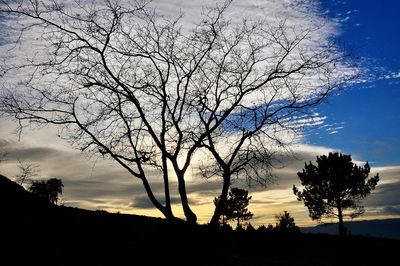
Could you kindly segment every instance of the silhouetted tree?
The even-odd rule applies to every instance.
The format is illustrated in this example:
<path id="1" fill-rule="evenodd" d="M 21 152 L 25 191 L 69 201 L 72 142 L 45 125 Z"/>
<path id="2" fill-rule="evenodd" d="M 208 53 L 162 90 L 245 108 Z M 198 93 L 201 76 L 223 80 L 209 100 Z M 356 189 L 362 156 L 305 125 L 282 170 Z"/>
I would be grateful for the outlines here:
<path id="1" fill-rule="evenodd" d="M 20 173 L 16 175 L 16 182 L 20 184 L 22 187 L 25 183 L 29 183 L 32 182 L 32 178 L 37 176 L 39 172 L 39 165 L 34 163 L 28 163 L 18 160 L 18 167 L 20 171 Z"/>
<path id="2" fill-rule="evenodd" d="M 225 224 L 230 220 L 237 220 L 237 225 L 238 229 L 241 225 L 239 222 L 249 220 L 254 216 L 247 208 L 252 197 L 248 195 L 248 191 L 244 189 L 236 188 L 231 188 L 227 199 L 226 199 L 222 214 L 221 213 L 220 223 Z M 220 197 L 216 197 L 214 200 L 214 204 L 216 205 L 220 202 Z"/>
<path id="3" fill-rule="evenodd" d="M 231 210 L 229 208 L 228 210 L 228 205 L 226 199 L 225 202 L 223 206 L 221 214 L 219 218 L 218 222 L 220 226 L 221 227 L 225 226 L 232 215 L 229 213 L 227 212 Z M 214 201 L 214 205 L 217 206 L 221 200 L 221 196 L 217 196 L 219 197 L 215 197 L 213 203 Z"/>
<path id="4" fill-rule="evenodd" d="M 262 225 L 257 228 L 257 232 L 263 234 L 269 234 L 273 232 L 274 232 L 274 226 L 271 224 L 266 225 L 268 226 Z"/>
<path id="5" fill-rule="evenodd" d="M 232 219 L 236 219 L 237 220 L 237 224 L 238 228 L 240 226 L 240 222 L 243 221 L 249 220 L 253 217 L 253 213 L 250 212 L 247 208 L 252 197 L 248 195 L 248 191 L 244 189 L 236 188 L 232 188 L 230 192 L 229 193 L 228 204 L 228 209 L 230 209 L 231 210 L 227 212 L 232 214 Z"/>
<path id="6" fill-rule="evenodd" d="M 255 232 L 256 231 L 253 225 L 249 222 L 246 228 L 246 231 L 249 232 Z"/>
<path id="7" fill-rule="evenodd" d="M 275 228 L 276 230 L 284 232 L 298 232 L 300 231 L 298 226 L 295 224 L 294 219 L 291 215 L 290 217 L 290 213 L 286 211 L 285 210 L 283 214 L 276 215 L 275 217 L 277 220 L 277 222 Z"/>
<path id="8" fill-rule="evenodd" d="M 339 233 L 342 235 L 346 233 L 343 221 L 344 216 L 356 217 L 362 214 L 364 210 L 362 206 L 358 205 L 359 201 L 367 196 L 375 187 L 379 180 L 379 174 L 367 180 L 370 170 L 368 162 L 362 168 L 353 163 L 350 155 L 334 153 L 329 153 L 329 156 L 317 156 L 317 165 L 313 165 L 311 162 L 305 164 L 303 171 L 297 173 L 304 188 L 302 192 L 295 186 L 293 186 L 293 191 L 299 201 L 303 201 L 309 212 L 311 218 L 315 220 L 320 220 L 322 216 L 331 217 L 337 217 L 339 221 Z M 349 213 L 343 212 L 348 209 L 354 210 Z"/>
<path id="9" fill-rule="evenodd" d="M 174 218 L 171 207 L 169 173 L 173 170 L 178 182 L 178 191 L 187 222 L 196 223 L 197 217 L 190 208 L 187 196 L 185 175 L 196 152 L 202 147 L 211 151 L 218 166 L 216 174 L 223 177 L 222 196 L 211 221 L 218 222 L 232 176 L 240 176 L 264 185 L 269 179 L 269 162 L 270 154 L 267 142 L 273 140 L 273 145 L 286 146 L 280 138 L 282 131 L 295 128 L 295 121 L 305 109 L 319 103 L 335 88 L 342 86 L 352 75 L 340 71 L 344 56 L 328 39 L 318 37 L 320 29 L 318 25 L 287 25 L 285 19 L 268 22 L 245 19 L 239 23 L 231 23 L 226 15 L 231 2 L 227 1 L 205 11 L 201 18 L 193 27 L 183 24 L 181 17 L 169 19 L 162 16 L 142 1 L 72 1 L 68 4 L 58 1 L 0 0 L 0 11 L 2 18 L 24 23 L 13 23 L 14 36 L 20 36 L 9 41 L 13 47 L 24 47 L 24 36 L 38 36 L 35 45 L 28 48 L 35 51 L 25 61 L 17 55 L 23 48 L 6 51 L 18 56 L 8 56 L 1 73 L 2 89 L 0 96 L 0 111 L 19 122 L 19 129 L 35 125 L 40 128 L 50 124 L 60 126 L 61 137 L 69 139 L 77 148 L 113 159 L 133 176 L 141 181 L 153 205 L 168 218 Z M 154 194 L 147 175 L 159 170 L 164 186 L 164 200 L 160 201 Z M 317 49 L 309 49 L 311 43 L 322 43 Z M 183 31 L 184 25 L 192 28 Z"/>
<path id="10" fill-rule="evenodd" d="M 61 180 L 62 179 L 52 178 L 48 180 L 40 180 L 32 181 L 32 182 L 29 188 L 29 191 L 49 201 L 54 204 L 57 204 L 59 198 L 59 194 L 63 194 L 62 193 L 63 184 Z"/>
<path id="11" fill-rule="evenodd" d="M 268 231 L 267 227 L 264 225 L 262 225 L 258 227 L 257 230 L 259 232 L 263 232 L 264 233 Z"/>

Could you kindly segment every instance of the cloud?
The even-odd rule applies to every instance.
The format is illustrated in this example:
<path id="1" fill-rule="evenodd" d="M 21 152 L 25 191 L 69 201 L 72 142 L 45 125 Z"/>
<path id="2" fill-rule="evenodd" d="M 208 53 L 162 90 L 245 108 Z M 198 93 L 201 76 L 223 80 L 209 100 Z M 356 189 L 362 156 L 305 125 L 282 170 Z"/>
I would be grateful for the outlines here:
<path id="1" fill-rule="evenodd" d="M 38 161 L 45 160 L 50 158 L 54 158 L 54 156 L 59 156 L 59 152 L 55 149 L 43 147 L 34 147 L 30 148 L 25 148 L 9 151 L 7 154 L 7 158 L 11 160 L 17 160 L 26 161 L 24 160 Z"/>
<path id="2" fill-rule="evenodd" d="M 69 197 L 73 199 L 85 200 L 104 199 L 108 198 L 109 199 L 115 198 L 124 199 L 130 199 L 134 194 L 143 195 L 145 192 L 142 186 L 137 182 L 133 182 L 129 184 L 125 184 L 122 182 L 117 178 L 111 178 L 107 181 L 103 181 L 96 178 L 94 178 L 87 180 L 77 180 L 70 178 L 63 181 L 64 185 L 65 194 Z M 158 186 L 154 186 L 156 191 L 157 191 Z"/>
<path id="3" fill-rule="evenodd" d="M 154 206 L 146 194 L 142 196 L 135 196 L 129 206 L 136 209 L 154 209 Z M 172 206 L 173 205 L 178 205 L 182 202 L 179 196 L 171 196 L 170 198 Z M 195 206 L 204 204 L 203 202 L 199 201 L 198 201 L 194 198 L 189 198 L 189 203 L 191 206 Z M 160 202 L 160 203 L 164 204 L 165 200 L 164 202 L 163 196 L 156 196 Z"/>
<path id="4" fill-rule="evenodd" d="M 61 157 L 60 156 L 62 152 L 64 157 L 66 152 L 66 151 L 61 150 L 56 147 L 41 145 L 37 146 L 37 145 L 33 146 L 34 143 L 30 143 L 18 141 L 11 139 L 1 138 L 0 134 L 0 151 L 7 153 L 7 159 L 12 161 L 16 161 L 18 160 L 23 161 L 27 160 L 28 161 L 41 161 L 46 160 L 57 157 Z"/>
<path id="5" fill-rule="evenodd" d="M 210 193 L 215 195 L 215 192 L 219 192 L 221 190 L 222 186 L 222 181 L 221 179 L 210 181 L 205 180 L 201 177 L 197 177 L 195 181 L 188 184 L 188 188 L 187 189 L 189 193 L 195 193 L 203 195 L 210 195 Z"/>
<path id="6" fill-rule="evenodd" d="M 364 202 L 365 206 L 370 207 L 380 207 L 384 208 L 386 206 L 400 205 L 400 181 L 392 183 L 390 183 L 378 184 L 374 192 L 373 190 L 369 196 L 368 196 Z M 380 175 L 383 180 L 384 180 L 384 175 L 386 174 L 381 172 Z"/>
<path id="7" fill-rule="evenodd" d="M 359 59 L 364 67 L 363 70 L 364 72 L 362 76 L 354 82 L 360 84 L 365 83 L 363 88 L 367 89 L 376 87 L 377 86 L 374 82 L 385 80 L 390 84 L 397 84 L 399 83 L 398 79 L 400 78 L 400 71 L 396 70 L 397 71 L 389 70 L 384 66 L 379 66 L 380 62 L 375 59 L 363 57 Z"/>
<path id="8" fill-rule="evenodd" d="M 142 195 L 144 196 L 135 196 L 131 204 L 129 205 L 133 208 L 144 209 L 154 209 L 154 206 L 147 195 Z M 171 204 L 179 204 L 180 202 L 180 198 L 177 196 L 173 196 L 169 199 L 171 200 Z M 157 197 L 163 205 L 164 201 L 160 199 L 163 197 Z"/>
<path id="9" fill-rule="evenodd" d="M 336 26 L 320 14 L 318 7 L 313 1 L 259 1 L 233 1 L 232 5 L 228 12 L 227 16 L 231 24 L 242 21 L 243 18 L 252 19 L 262 19 L 275 24 L 279 19 L 286 19 L 289 35 L 292 31 L 289 27 L 294 27 L 298 30 L 303 30 L 310 27 L 319 29 L 312 33 L 311 41 L 303 44 L 301 43 L 295 46 L 308 51 L 319 49 L 326 44 L 337 31 Z M 154 0 L 149 5 L 156 8 L 162 14 L 168 17 L 174 17 L 182 13 L 186 14 L 182 19 L 182 26 L 185 27 L 194 22 L 200 22 L 201 10 L 205 11 L 207 9 L 202 7 L 212 7 L 216 5 L 215 1 L 202 1 Z M 14 57 L 17 61 L 26 56 L 24 53 L 36 53 L 32 47 L 31 39 L 35 41 L 40 34 L 33 32 L 21 44 L 21 48 L 15 51 Z M 305 94 L 314 93 L 320 84 L 321 77 L 312 76 L 311 81 L 304 77 L 304 86 L 298 86 L 304 89 Z M 351 72 L 355 71 L 343 65 L 344 72 L 338 71 L 338 75 L 345 72 Z M 257 101 L 259 95 L 252 95 L 251 100 Z M 68 7 L 74 1 L 65 1 L 64 5 Z M 49 49 L 36 49 L 40 52 L 47 53 Z M 293 59 L 281 65 L 292 64 Z M 283 93 L 287 96 L 294 91 Z M 296 55 L 294 59 L 297 61 L 300 57 Z M 220 5 L 225 1 L 218 1 Z M 52 84 L 55 91 L 56 84 Z M 303 79 L 298 79 L 299 82 L 303 82 Z M 9 21 L 10 25 L 15 21 Z M 17 81 L 21 80 L 18 76 Z M 260 67 L 264 69 L 264 65 Z M 274 50 L 273 48 L 267 51 Z"/>
<path id="10" fill-rule="evenodd" d="M 399 215 L 400 217 L 400 205 L 397 205 L 393 206 L 385 206 L 382 211 L 383 214 L 388 215 Z"/>
<path id="11" fill-rule="evenodd" d="M 400 71 L 397 72 L 391 71 L 389 73 L 382 76 L 381 78 L 384 79 L 395 79 L 400 78 Z"/>

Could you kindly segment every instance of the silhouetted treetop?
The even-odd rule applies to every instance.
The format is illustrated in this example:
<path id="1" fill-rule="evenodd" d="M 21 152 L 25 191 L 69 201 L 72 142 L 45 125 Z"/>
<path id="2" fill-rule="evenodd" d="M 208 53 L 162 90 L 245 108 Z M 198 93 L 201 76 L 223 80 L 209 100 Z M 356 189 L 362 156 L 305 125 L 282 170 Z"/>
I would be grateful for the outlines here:
<path id="1" fill-rule="evenodd" d="M 274 217 L 278 220 L 274 229 L 283 232 L 297 232 L 295 233 L 300 232 L 300 231 L 299 227 L 295 224 L 294 219 L 290 214 L 288 211 L 283 211 L 285 212 Z"/>
<path id="2" fill-rule="evenodd" d="M 37 177 L 40 170 L 38 164 L 33 163 L 29 162 L 25 162 L 18 160 L 18 164 L 19 172 L 16 176 L 16 182 L 23 186 L 23 185 L 32 183 L 32 178 Z"/>
<path id="3" fill-rule="evenodd" d="M 29 188 L 29 191 L 45 199 L 54 204 L 57 204 L 59 198 L 59 194 L 63 194 L 62 193 L 63 184 L 61 180 L 62 179 L 52 178 L 48 180 L 38 180 L 32 181 L 32 182 Z"/>
<path id="4" fill-rule="evenodd" d="M 345 230 L 343 222 L 343 216 L 349 216 L 353 218 L 362 214 L 364 211 L 363 207 L 358 204 L 364 198 L 374 189 L 379 180 L 379 173 L 367 180 L 370 170 L 368 162 L 362 167 L 353 163 L 350 155 L 335 153 L 329 153 L 329 155 L 317 156 L 316 165 L 310 162 L 305 164 L 305 167 L 302 172 L 298 172 L 298 175 L 304 188 L 302 192 L 294 185 L 293 190 L 299 201 L 303 201 L 305 206 L 307 206 L 311 219 L 320 220 L 323 216 L 330 217 L 337 217 L 339 220 L 339 230 L 340 234 L 345 234 Z M 349 209 L 354 211 L 350 212 L 344 212 Z"/>
<path id="5" fill-rule="evenodd" d="M 243 221 L 249 220 L 253 217 L 253 213 L 250 212 L 247 208 L 252 197 L 248 195 L 248 191 L 244 189 L 236 188 L 231 188 L 227 199 L 226 199 L 222 214 L 221 215 L 220 221 L 223 225 L 227 223 L 227 221 L 232 220 L 237 220 L 237 227 L 240 227 L 240 222 Z M 219 196 L 214 199 L 214 204 L 217 206 L 222 197 Z"/>

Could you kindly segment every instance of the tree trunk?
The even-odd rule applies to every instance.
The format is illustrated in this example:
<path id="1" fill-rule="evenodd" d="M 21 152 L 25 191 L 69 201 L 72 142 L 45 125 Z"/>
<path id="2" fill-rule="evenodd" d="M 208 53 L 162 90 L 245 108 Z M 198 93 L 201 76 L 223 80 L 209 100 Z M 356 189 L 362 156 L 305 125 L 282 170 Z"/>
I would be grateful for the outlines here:
<path id="1" fill-rule="evenodd" d="M 165 207 L 156 199 L 146 178 L 143 178 L 141 179 L 145 188 L 147 194 L 153 205 L 168 219 L 174 219 L 173 213 L 172 212 L 170 208 L 169 209 Z"/>
<path id="2" fill-rule="evenodd" d="M 341 201 L 338 201 L 337 204 L 338 211 L 339 227 L 339 234 L 342 236 L 346 234 L 346 231 L 343 220 L 343 215 L 342 210 Z"/>
<path id="3" fill-rule="evenodd" d="M 219 219 L 222 214 L 226 201 L 228 194 L 230 183 L 230 173 L 226 172 L 223 175 L 223 185 L 220 197 L 220 199 L 218 202 L 217 206 L 215 208 L 214 213 L 211 219 L 210 224 L 211 227 L 217 227 L 219 223 Z"/>
<path id="4" fill-rule="evenodd" d="M 167 219 L 173 219 L 175 218 L 172 212 L 170 196 L 169 181 L 168 173 L 168 169 L 167 160 L 165 155 L 162 156 L 163 172 L 164 187 L 165 199 L 165 214 L 164 214 Z"/>
<path id="5" fill-rule="evenodd" d="M 167 205 L 164 208 L 164 210 L 163 214 L 167 220 L 175 220 L 175 216 L 173 214 L 172 210 L 171 205 Z"/>
<path id="6" fill-rule="evenodd" d="M 189 205 L 187 195 L 185 182 L 184 178 L 184 174 L 180 173 L 177 173 L 178 184 L 178 188 L 184 213 L 187 222 L 191 224 L 196 224 L 197 220 L 197 216 L 195 214 L 191 209 Z"/>

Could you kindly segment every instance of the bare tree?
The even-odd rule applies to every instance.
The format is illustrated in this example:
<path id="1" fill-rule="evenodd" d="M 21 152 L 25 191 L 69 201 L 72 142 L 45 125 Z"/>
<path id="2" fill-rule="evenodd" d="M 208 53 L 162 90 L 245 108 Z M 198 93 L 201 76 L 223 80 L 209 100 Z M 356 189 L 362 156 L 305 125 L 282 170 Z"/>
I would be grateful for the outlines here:
<path id="1" fill-rule="evenodd" d="M 32 182 L 32 178 L 37 177 L 40 170 L 39 167 L 41 167 L 37 164 L 33 163 L 25 162 L 18 160 L 19 175 L 18 173 L 16 176 L 16 182 L 20 184 L 21 186 L 28 182 L 28 183 Z"/>
<path id="2" fill-rule="evenodd" d="M 24 64 L 6 67 L 7 72 L 26 71 L 30 74 L 25 82 L 20 82 L 20 90 L 13 90 L 3 96 L 3 110 L 7 113 L 13 114 L 20 123 L 22 130 L 25 121 L 39 125 L 55 124 L 61 127 L 65 137 L 84 151 L 97 152 L 104 156 L 110 156 L 133 175 L 141 180 L 152 203 L 168 218 L 173 218 L 170 201 L 167 157 L 178 169 L 177 160 L 183 137 L 176 141 L 178 146 L 174 148 L 173 138 L 181 129 L 173 127 L 185 114 L 182 86 L 177 87 L 177 100 L 170 99 L 175 88 L 170 86 L 172 75 L 190 75 L 178 72 L 190 71 L 177 63 L 174 69 L 170 61 L 176 45 L 173 41 L 178 41 L 179 33 L 174 21 L 158 22 L 158 16 L 155 12 L 145 9 L 145 3 L 137 2 L 132 6 L 125 7 L 111 1 L 107 1 L 101 5 L 86 6 L 77 1 L 69 8 L 55 1 L 21 1 L 17 3 L 2 1 L 2 12 L 27 22 L 28 26 L 21 26 L 21 36 L 25 33 L 36 30 L 41 36 L 46 46 L 42 57 L 29 60 Z M 153 193 L 146 174 L 149 168 L 161 170 L 163 175 L 165 188 L 165 205 L 161 204 Z M 184 172 L 180 171 L 177 175 L 185 213 L 189 220 L 197 220 L 188 205 L 183 177 Z M 191 60 L 186 57 L 181 60 Z"/>
<path id="3" fill-rule="evenodd" d="M 278 151 L 286 150 L 298 131 L 302 129 L 304 120 L 312 119 L 310 108 L 319 104 L 334 90 L 341 87 L 355 77 L 338 72 L 338 66 L 342 64 L 348 55 L 338 52 L 333 43 L 326 43 L 323 48 L 310 51 L 309 46 L 312 41 L 312 34 L 319 27 L 302 30 L 288 26 L 283 21 L 277 25 L 265 27 L 259 24 L 249 24 L 245 22 L 233 31 L 228 24 L 218 24 L 218 39 L 219 43 L 210 55 L 210 63 L 205 69 L 202 81 L 204 93 L 196 103 L 200 119 L 207 135 L 203 144 L 213 156 L 215 163 L 205 165 L 202 170 L 205 177 L 222 176 L 223 182 L 220 198 L 211 221 L 212 226 L 217 224 L 233 178 L 243 177 L 249 184 L 267 185 L 273 179 L 272 172 L 274 154 Z"/>
<path id="4" fill-rule="evenodd" d="M 319 103 L 332 89 L 341 85 L 348 77 L 339 71 L 343 55 L 328 43 L 322 43 L 319 49 L 307 49 L 315 41 L 311 36 L 314 29 L 299 29 L 286 26 L 283 21 L 274 27 L 262 21 L 232 23 L 224 17 L 231 1 L 204 11 L 202 20 L 190 30 L 182 30 L 181 17 L 169 19 L 163 17 L 140 1 L 127 5 L 114 0 L 87 6 L 78 1 L 62 4 L 56 1 L 1 1 L 0 12 L 21 22 L 18 43 L 24 42 L 23 36 L 33 32 L 41 37 L 43 48 L 22 64 L 6 65 L 3 77 L 3 93 L 0 107 L 3 113 L 11 115 L 20 122 L 21 127 L 34 124 L 41 126 L 52 124 L 60 127 L 61 135 L 83 151 L 93 152 L 112 158 L 135 177 L 141 180 L 152 204 L 168 218 L 172 218 L 169 182 L 170 167 L 177 179 L 183 209 L 188 222 L 196 222 L 197 218 L 189 206 L 186 189 L 185 176 L 195 154 L 200 148 L 207 148 L 213 155 L 218 166 L 214 172 L 223 176 L 224 183 L 221 195 L 226 195 L 232 175 L 244 175 L 264 184 L 268 178 L 261 170 L 269 170 L 271 150 L 265 141 L 269 139 L 283 143 L 276 135 L 294 124 L 293 120 L 301 110 Z M 164 182 L 164 203 L 153 193 L 148 177 L 149 171 L 159 170 Z M 6 78 L 21 72 L 30 74 L 16 84 L 8 84 Z M 222 141 L 228 144 L 224 151 L 220 149 Z"/>

